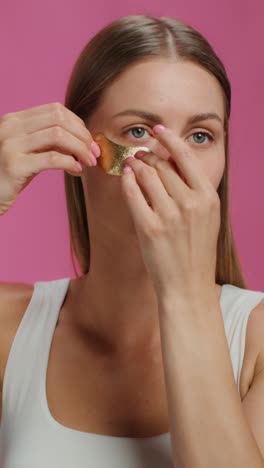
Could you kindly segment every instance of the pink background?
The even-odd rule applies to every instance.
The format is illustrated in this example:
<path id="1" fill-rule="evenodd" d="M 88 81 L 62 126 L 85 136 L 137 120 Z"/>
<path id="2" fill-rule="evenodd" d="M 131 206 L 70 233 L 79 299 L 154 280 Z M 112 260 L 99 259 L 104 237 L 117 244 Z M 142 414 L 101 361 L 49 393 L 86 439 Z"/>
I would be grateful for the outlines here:
<path id="1" fill-rule="evenodd" d="M 181 0 L 124 0 L 47 0 L 43 1 L 29 0 L 9 0 L 1 4 L 0 33 L 1 77 L 0 100 L 0 115 L 55 101 L 64 102 L 64 93 L 71 69 L 81 49 L 98 30 L 111 21 L 127 14 L 152 14 L 158 16 L 173 16 L 190 24 L 202 32 L 213 46 L 226 66 L 232 86 L 233 94 L 231 126 L 231 204 L 232 222 L 238 249 L 249 288 L 264 291 L 264 270 L 263 253 L 264 226 L 262 206 L 264 193 L 262 182 L 264 170 L 263 137 L 264 71 L 263 48 L 263 25 L 264 5 L 263 0 Z M 0 281 L 32 283 L 39 280 L 47 280 L 74 275 L 69 252 L 69 243 L 62 171 L 47 171 L 35 178 L 21 194 L 12 210 L 0 219 Z"/>

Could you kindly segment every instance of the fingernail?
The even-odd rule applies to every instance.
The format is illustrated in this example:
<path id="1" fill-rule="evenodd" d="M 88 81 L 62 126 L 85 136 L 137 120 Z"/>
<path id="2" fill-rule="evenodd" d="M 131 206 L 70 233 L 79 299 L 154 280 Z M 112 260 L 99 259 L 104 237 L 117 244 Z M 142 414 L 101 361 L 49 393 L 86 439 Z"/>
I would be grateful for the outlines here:
<path id="1" fill-rule="evenodd" d="M 78 172 L 82 172 L 83 171 L 83 167 L 81 163 L 77 162 L 76 163 L 76 168 Z"/>
<path id="2" fill-rule="evenodd" d="M 90 160 L 93 166 L 97 165 L 97 161 L 93 153 L 90 153 L 89 158 L 90 156 Z"/>
<path id="3" fill-rule="evenodd" d="M 126 162 L 130 162 L 135 160 L 135 158 L 136 157 L 130 156 L 126 158 L 125 161 Z"/>
<path id="4" fill-rule="evenodd" d="M 148 153 L 142 150 L 141 150 L 139 151 L 136 153 L 135 153 L 134 157 L 137 158 L 141 158 L 147 154 Z"/>
<path id="5" fill-rule="evenodd" d="M 95 157 L 97 158 L 101 155 L 101 151 L 99 146 L 94 140 L 91 144 L 91 149 Z"/>
<path id="6" fill-rule="evenodd" d="M 124 173 L 122 174 L 126 174 L 132 172 L 133 172 L 131 168 L 128 166 L 126 166 L 124 167 L 122 172 Z"/>
<path id="7" fill-rule="evenodd" d="M 162 133 L 165 129 L 166 128 L 162 125 L 159 124 L 153 127 L 153 129 L 154 133 L 157 134 L 157 135 Z"/>

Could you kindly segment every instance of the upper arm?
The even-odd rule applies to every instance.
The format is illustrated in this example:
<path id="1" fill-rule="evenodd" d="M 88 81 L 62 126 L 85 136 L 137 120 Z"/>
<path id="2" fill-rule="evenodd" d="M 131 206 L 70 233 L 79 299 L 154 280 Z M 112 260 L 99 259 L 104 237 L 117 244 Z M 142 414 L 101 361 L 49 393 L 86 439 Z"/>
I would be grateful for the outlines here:
<path id="1" fill-rule="evenodd" d="M 261 452 L 264 458 L 264 302 L 262 301 L 256 308 L 250 319 L 248 334 L 248 346 L 252 349 L 256 349 L 256 356 L 253 375 L 246 394 L 242 400 L 242 404 L 245 415 L 251 429 Z"/>

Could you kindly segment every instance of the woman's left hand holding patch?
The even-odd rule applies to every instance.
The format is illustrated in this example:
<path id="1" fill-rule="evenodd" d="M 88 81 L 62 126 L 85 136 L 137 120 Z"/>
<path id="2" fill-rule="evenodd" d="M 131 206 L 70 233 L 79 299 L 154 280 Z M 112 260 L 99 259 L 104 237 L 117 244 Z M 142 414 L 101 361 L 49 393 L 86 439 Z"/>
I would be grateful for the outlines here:
<path id="1" fill-rule="evenodd" d="M 217 244 L 220 225 L 220 200 L 216 190 L 202 169 L 199 161 L 188 145 L 173 133 L 173 131 L 158 124 L 153 130 L 157 139 L 169 152 L 171 158 L 167 160 L 151 153 L 147 153 L 143 156 L 132 158 L 125 164 L 133 170 L 122 175 L 122 186 L 135 226 L 144 262 L 158 296 L 174 295 L 182 297 L 192 297 L 209 288 L 215 287 L 215 279 Z"/>

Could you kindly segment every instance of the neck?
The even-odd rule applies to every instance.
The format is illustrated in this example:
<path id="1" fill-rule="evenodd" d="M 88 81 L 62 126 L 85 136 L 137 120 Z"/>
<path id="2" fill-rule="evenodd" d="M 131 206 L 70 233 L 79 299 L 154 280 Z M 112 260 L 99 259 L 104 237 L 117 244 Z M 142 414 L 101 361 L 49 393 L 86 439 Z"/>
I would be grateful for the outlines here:
<path id="1" fill-rule="evenodd" d="M 151 281 L 143 263 L 135 233 L 129 237 L 125 235 L 121 238 L 115 235 L 106 235 L 104 230 L 104 235 L 96 235 L 96 239 L 90 232 L 91 261 L 89 273 L 74 281 L 75 285 L 71 289 L 72 317 L 79 328 L 93 334 L 110 349 L 124 351 L 149 347 L 159 339 L 158 309 L 156 295 Z"/>

